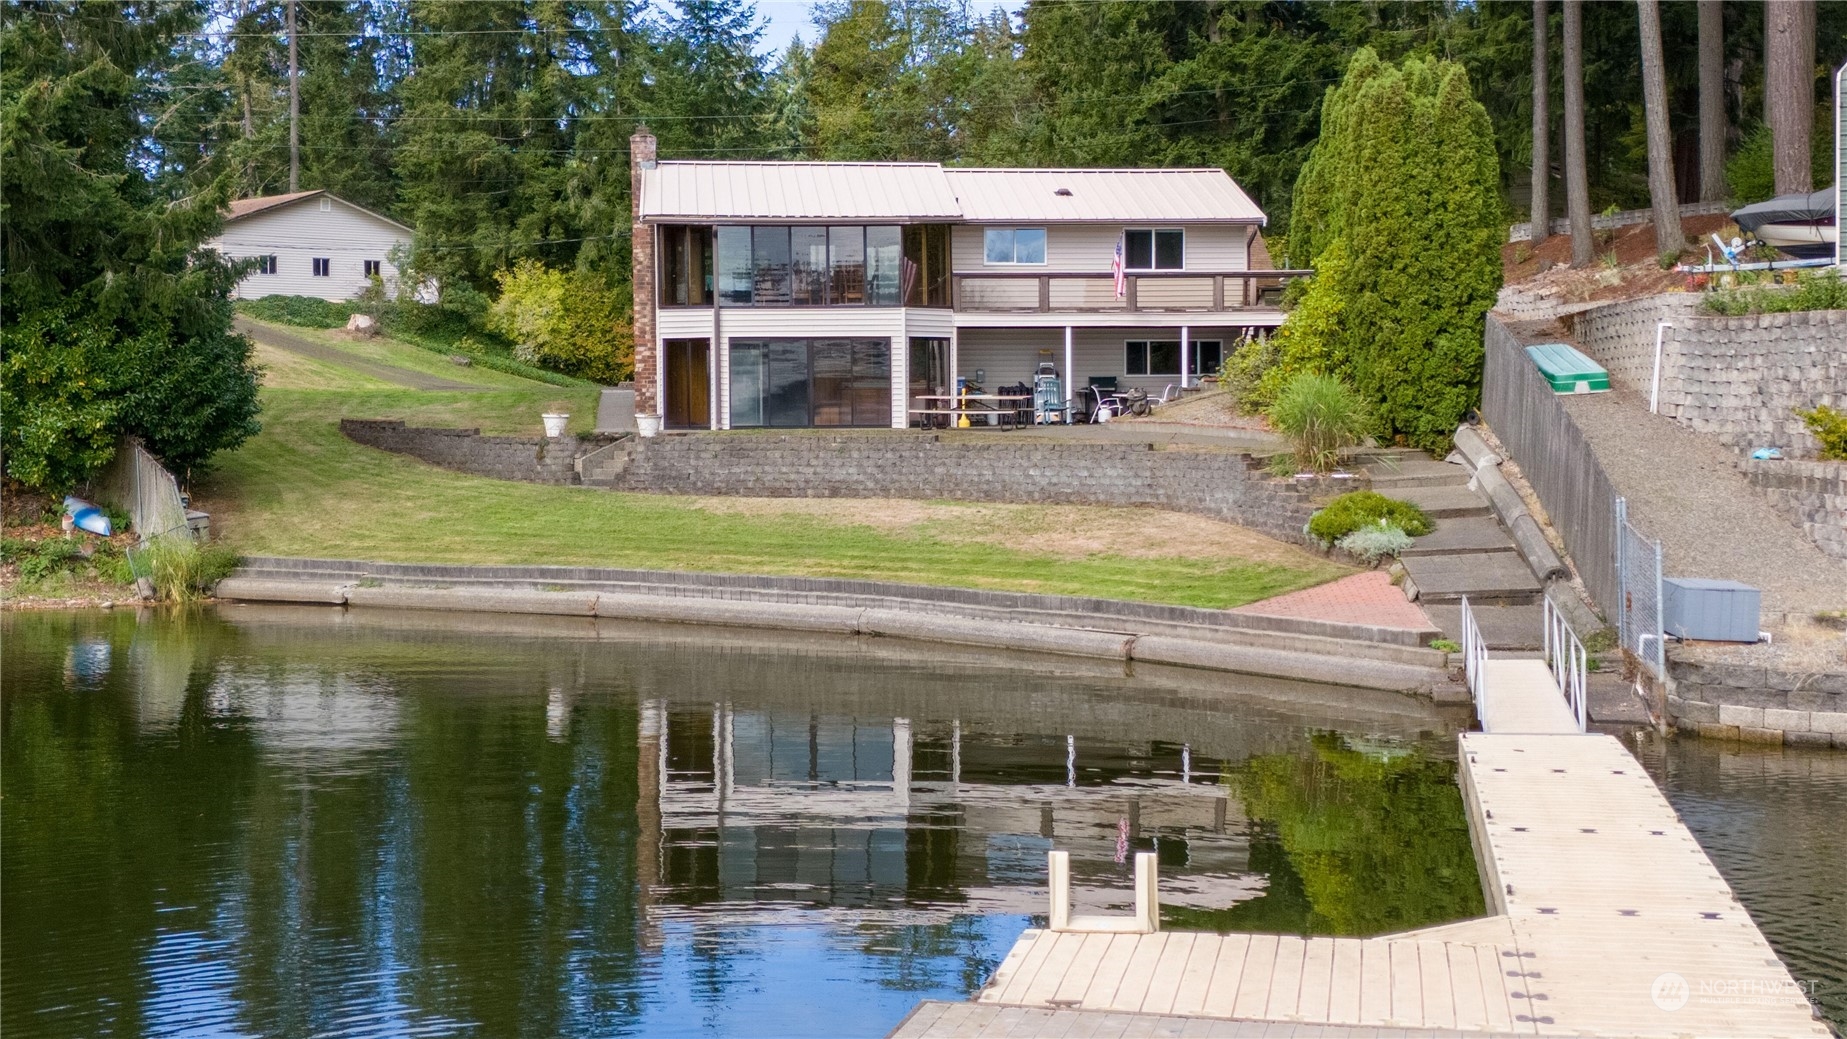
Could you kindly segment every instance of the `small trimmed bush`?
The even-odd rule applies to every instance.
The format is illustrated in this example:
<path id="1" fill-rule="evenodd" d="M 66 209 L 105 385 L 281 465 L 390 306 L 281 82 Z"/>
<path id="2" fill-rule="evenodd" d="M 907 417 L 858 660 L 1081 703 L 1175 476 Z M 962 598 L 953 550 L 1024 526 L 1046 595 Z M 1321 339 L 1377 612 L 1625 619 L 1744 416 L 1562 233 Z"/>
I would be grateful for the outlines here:
<path id="1" fill-rule="evenodd" d="M 1376 564 L 1384 558 L 1397 556 L 1412 545 L 1412 538 L 1403 530 L 1384 518 L 1375 523 L 1366 525 L 1337 540 L 1337 546 L 1370 564 Z"/>
<path id="2" fill-rule="evenodd" d="M 1355 491 L 1337 497 L 1311 517 L 1307 525 L 1308 534 L 1325 544 L 1333 544 L 1360 529 L 1384 521 L 1412 538 L 1431 533 L 1434 527 L 1422 510 L 1413 504 L 1389 498 L 1372 491 Z"/>
<path id="3" fill-rule="evenodd" d="M 1313 373 L 1302 373 L 1291 378 L 1268 409 L 1267 416 L 1272 426 L 1290 440 L 1294 459 L 1300 467 L 1326 473 L 1338 465 L 1342 450 L 1358 445 L 1365 436 L 1369 419 L 1366 402 L 1352 387 L 1337 377 Z"/>
<path id="4" fill-rule="evenodd" d="M 1821 443 L 1820 457 L 1825 460 L 1847 461 L 1847 414 L 1826 405 L 1820 405 L 1809 412 L 1797 412 L 1798 417 L 1802 418 L 1810 431 Z"/>

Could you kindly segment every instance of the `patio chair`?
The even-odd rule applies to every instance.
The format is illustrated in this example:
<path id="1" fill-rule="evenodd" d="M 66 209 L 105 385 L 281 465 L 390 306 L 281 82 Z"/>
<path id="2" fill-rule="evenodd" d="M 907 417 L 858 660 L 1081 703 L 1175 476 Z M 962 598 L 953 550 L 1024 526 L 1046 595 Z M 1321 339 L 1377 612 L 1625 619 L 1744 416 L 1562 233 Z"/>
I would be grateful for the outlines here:
<path id="1" fill-rule="evenodd" d="M 1106 405 L 1111 416 L 1121 413 L 1120 401 L 1118 397 L 1116 376 L 1093 376 L 1088 378 L 1088 384 L 1084 389 L 1080 398 L 1085 408 L 1080 421 L 1092 423 L 1106 420 L 1101 417 Z"/>

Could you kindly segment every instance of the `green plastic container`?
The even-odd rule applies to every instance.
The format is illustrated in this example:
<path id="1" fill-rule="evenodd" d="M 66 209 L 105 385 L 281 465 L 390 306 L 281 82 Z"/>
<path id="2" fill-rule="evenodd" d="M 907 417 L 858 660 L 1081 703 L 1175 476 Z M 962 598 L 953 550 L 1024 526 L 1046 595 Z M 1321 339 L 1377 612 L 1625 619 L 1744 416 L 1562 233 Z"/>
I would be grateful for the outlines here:
<path id="1" fill-rule="evenodd" d="M 1609 376 L 1604 368 L 1570 345 L 1559 343 L 1531 345 L 1525 351 L 1556 393 L 1583 393 L 1607 391 L 1610 387 Z"/>

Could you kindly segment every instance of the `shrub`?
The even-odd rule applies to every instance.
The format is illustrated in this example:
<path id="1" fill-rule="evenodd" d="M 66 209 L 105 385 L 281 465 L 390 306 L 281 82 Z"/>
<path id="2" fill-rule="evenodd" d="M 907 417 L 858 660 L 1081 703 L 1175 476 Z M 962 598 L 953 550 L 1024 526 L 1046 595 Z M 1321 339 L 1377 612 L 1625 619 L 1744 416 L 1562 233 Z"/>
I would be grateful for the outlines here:
<path id="1" fill-rule="evenodd" d="M 502 293 L 486 314 L 485 327 L 513 341 L 515 356 L 522 361 L 609 385 L 629 378 L 633 368 L 632 320 L 621 300 L 600 277 L 587 272 L 555 270 L 533 260 L 522 260 L 511 269 L 495 274 Z"/>
<path id="2" fill-rule="evenodd" d="M 1293 376 L 1266 413 L 1271 425 L 1291 441 L 1295 463 L 1323 473 L 1337 466 L 1342 449 L 1357 445 L 1364 438 L 1368 417 L 1367 404 L 1352 387 L 1337 377 L 1312 373 Z"/>
<path id="3" fill-rule="evenodd" d="M 1375 523 L 1368 524 L 1340 538 L 1336 543 L 1338 547 L 1360 558 L 1367 563 L 1374 564 L 1386 557 L 1396 556 L 1412 545 L 1412 538 L 1403 530 L 1386 519 L 1381 519 Z"/>
<path id="4" fill-rule="evenodd" d="M 1433 639 L 1429 645 L 1431 649 L 1447 653 L 1456 653 L 1462 650 L 1461 643 L 1445 638 Z"/>
<path id="5" fill-rule="evenodd" d="M 171 535 L 156 538 L 135 557 L 136 570 L 151 579 L 158 597 L 169 602 L 191 602 L 203 596 L 238 565 L 239 558 L 236 552 L 221 543 L 213 542 L 202 543 L 186 536 Z"/>
<path id="6" fill-rule="evenodd" d="M 1261 412 L 1270 401 L 1259 393 L 1265 375 L 1277 362 L 1281 355 L 1279 339 L 1267 336 L 1262 338 L 1248 338 L 1239 343 L 1223 361 L 1219 373 L 1220 385 L 1233 395 L 1240 410 L 1248 414 Z"/>
<path id="7" fill-rule="evenodd" d="M 1825 460 L 1847 461 L 1847 414 L 1826 405 L 1820 405 L 1808 412 L 1797 412 L 1798 417 L 1802 418 L 1810 431 L 1821 442 L 1821 458 Z"/>
<path id="8" fill-rule="evenodd" d="M 1307 526 L 1308 534 L 1326 544 L 1331 544 L 1368 525 L 1384 520 L 1412 537 L 1424 536 L 1435 528 L 1421 509 L 1412 503 L 1391 499 L 1372 491 L 1354 491 L 1337 497 L 1311 517 Z"/>
<path id="9" fill-rule="evenodd" d="M 1847 309 L 1847 281 L 1834 271 L 1798 275 L 1793 287 L 1764 284 L 1754 279 L 1745 279 L 1738 288 L 1707 294 L 1702 303 L 1704 309 L 1712 313 L 1727 316 L 1739 316 L 1751 314 Z"/>
<path id="10" fill-rule="evenodd" d="M 352 314 L 361 308 L 350 302 L 334 302 L 314 297 L 271 295 L 256 299 L 237 302 L 236 310 L 259 320 L 298 327 L 319 328 L 338 328 L 344 326 Z"/>

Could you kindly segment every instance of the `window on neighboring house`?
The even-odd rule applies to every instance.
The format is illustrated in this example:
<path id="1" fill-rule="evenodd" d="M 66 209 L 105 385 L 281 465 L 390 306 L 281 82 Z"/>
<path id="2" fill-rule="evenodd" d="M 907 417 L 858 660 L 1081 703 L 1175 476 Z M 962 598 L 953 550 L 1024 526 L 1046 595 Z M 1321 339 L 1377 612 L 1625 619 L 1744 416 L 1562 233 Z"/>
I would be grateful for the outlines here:
<path id="1" fill-rule="evenodd" d="M 327 212 L 331 210 L 331 201 L 325 197 L 319 200 L 319 209 L 323 212 Z"/>
<path id="2" fill-rule="evenodd" d="M 1184 231 L 1180 229 L 1129 229 L 1124 234 L 1125 268 L 1132 271 L 1161 270 L 1184 270 L 1185 264 Z"/>
<path id="3" fill-rule="evenodd" d="M 1046 264 L 1046 231 L 1042 228 L 986 228 L 984 232 L 984 262 L 989 265 L 1014 264 Z"/>
<path id="4" fill-rule="evenodd" d="M 1146 340 L 1126 342 L 1124 374 L 1130 376 L 1178 376 L 1180 372 L 1180 344 L 1178 340 Z M 1189 343 L 1188 375 L 1216 374 L 1222 362 L 1222 342 L 1217 340 L 1197 340 Z"/>
<path id="5" fill-rule="evenodd" d="M 368 278 L 377 277 L 381 277 L 381 261 L 375 260 L 365 260 L 363 263 L 364 276 Z"/>
<path id="6" fill-rule="evenodd" d="M 273 275 L 277 273 L 277 257 L 273 255 L 257 256 L 257 274 Z"/>
<path id="7" fill-rule="evenodd" d="M 330 258 L 313 258 L 312 263 L 312 274 L 316 277 L 326 277 L 330 275 Z"/>

